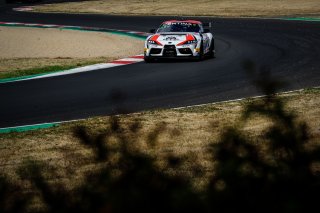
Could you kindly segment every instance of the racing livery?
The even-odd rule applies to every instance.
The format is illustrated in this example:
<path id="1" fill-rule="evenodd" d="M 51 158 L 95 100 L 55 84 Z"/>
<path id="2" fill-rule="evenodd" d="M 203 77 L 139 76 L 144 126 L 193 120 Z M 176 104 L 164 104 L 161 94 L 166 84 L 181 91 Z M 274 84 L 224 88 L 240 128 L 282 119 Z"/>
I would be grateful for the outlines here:
<path id="1" fill-rule="evenodd" d="M 206 55 L 213 57 L 215 52 L 214 45 L 214 38 L 212 34 L 208 29 L 204 29 L 204 25 L 200 21 L 192 20 L 185 20 L 181 21 L 175 20 L 168 20 L 170 21 L 163 22 L 157 30 L 158 31 L 152 30 L 150 31 L 155 34 L 148 36 L 145 42 L 144 53 L 144 58 L 145 62 L 150 62 L 156 58 L 172 58 L 187 57 L 194 58 L 200 60 Z"/>

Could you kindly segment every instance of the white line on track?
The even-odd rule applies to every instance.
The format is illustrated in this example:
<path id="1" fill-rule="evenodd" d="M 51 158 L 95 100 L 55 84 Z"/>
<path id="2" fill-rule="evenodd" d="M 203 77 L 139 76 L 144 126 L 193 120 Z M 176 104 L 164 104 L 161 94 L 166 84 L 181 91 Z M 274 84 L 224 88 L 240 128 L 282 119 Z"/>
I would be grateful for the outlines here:
<path id="1" fill-rule="evenodd" d="M 11 81 L 4 82 L 2 83 L 7 83 L 20 81 L 24 81 L 36 79 L 40 79 L 54 77 L 79 73 L 87 72 L 92 71 L 103 69 L 111 68 L 114 67 L 127 65 L 142 62 L 143 60 L 143 55 L 137 55 L 130 57 L 116 60 L 112 62 L 108 63 L 102 63 L 76 68 L 68 70 L 53 72 L 55 73 L 44 74 L 40 74 L 36 76 L 23 78 L 19 79 L 14 79 Z"/>
<path id="2" fill-rule="evenodd" d="M 204 104 L 192 105 L 181 107 L 172 108 L 173 110 L 177 110 L 182 109 L 194 107 L 201 107 L 201 106 L 217 104 L 234 102 L 241 101 L 247 99 L 255 99 L 265 97 L 265 95 L 259 95 L 261 96 L 256 96 L 244 98 L 235 99 L 231 100 L 223 101 L 208 103 Z M 0 131 L 9 129 L 14 131 L 14 129 L 31 127 L 36 126 L 48 125 L 52 124 L 53 125 L 67 123 L 81 121 L 87 119 L 73 119 L 75 120 L 63 121 L 52 122 L 47 123 L 43 123 L 28 125 L 14 126 L 10 127 L 0 128 Z M 296 92 L 300 92 L 304 90 L 305 89 L 297 89 L 299 90 L 294 90 L 278 93 L 276 94 L 288 94 Z M 139 113 L 141 112 L 138 112 L 134 113 L 130 113 L 130 115 L 140 114 Z M 320 89 L 320 87 L 314 87 L 312 88 L 319 89 Z M 126 114 L 121 114 L 124 115 Z M 118 116 L 117 114 L 116 116 Z"/>

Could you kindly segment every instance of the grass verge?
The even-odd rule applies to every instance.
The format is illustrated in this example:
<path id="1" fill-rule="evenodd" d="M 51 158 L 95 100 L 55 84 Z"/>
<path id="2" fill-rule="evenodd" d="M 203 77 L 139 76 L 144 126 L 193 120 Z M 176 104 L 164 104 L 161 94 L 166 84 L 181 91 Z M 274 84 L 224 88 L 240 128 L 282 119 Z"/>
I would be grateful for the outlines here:
<path id="1" fill-rule="evenodd" d="M 53 12 L 76 13 L 91 13 L 110 14 L 133 15 L 170 15 L 179 16 L 183 15 L 188 16 L 242 17 L 268 17 L 293 16 L 297 17 L 301 16 L 316 17 L 320 17 L 320 5 L 318 0 L 306 0 L 302 2 L 299 0 L 240 0 L 217 0 L 213 1 L 199 0 L 200 1 L 187 0 L 183 1 L 179 0 L 164 0 L 160 1 L 146 0 L 136 0 L 132 1 L 124 0 L 111 0 L 107 1 L 99 0 L 94 1 L 69 2 L 65 3 L 53 4 L 35 6 L 35 12 Z"/>

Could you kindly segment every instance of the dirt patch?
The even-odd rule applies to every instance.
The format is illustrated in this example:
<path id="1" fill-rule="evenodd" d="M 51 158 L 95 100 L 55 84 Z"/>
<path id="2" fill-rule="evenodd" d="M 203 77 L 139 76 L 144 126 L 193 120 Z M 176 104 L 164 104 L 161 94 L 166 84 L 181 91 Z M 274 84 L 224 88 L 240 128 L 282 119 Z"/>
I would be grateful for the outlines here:
<path id="1" fill-rule="evenodd" d="M 0 27 L 0 58 L 4 59 L 17 58 L 88 58 L 114 56 L 115 57 L 122 57 L 129 56 L 143 52 L 143 41 L 138 40 L 127 36 L 121 36 L 108 33 L 98 32 L 83 32 L 71 30 L 46 29 L 28 28 L 22 28 Z"/>
<path id="2" fill-rule="evenodd" d="M 135 15 L 177 15 L 200 16 L 213 16 L 236 17 L 252 17 L 261 16 L 268 17 L 291 16 L 320 16 L 320 7 L 319 0 L 307 0 L 303 1 L 299 0 L 229 0 L 216 0 L 212 1 L 202 0 L 197 1 L 191 0 L 187 0 L 183 1 L 179 0 L 164 0 L 160 1 L 148 0 L 113 0 L 105 1 L 100 0 L 96 1 L 86 1 L 65 3 L 36 6 L 34 10 L 41 12 L 55 12 L 88 13 L 116 14 Z"/>
<path id="3" fill-rule="evenodd" d="M 115 59 L 143 53 L 143 41 L 125 36 L 117 35 L 109 33 L 97 32 L 84 32 L 72 30 L 54 29 L 49 29 L 4 27 L 0 27 L 0 73 L 51 66 L 78 66 L 111 61 Z"/>

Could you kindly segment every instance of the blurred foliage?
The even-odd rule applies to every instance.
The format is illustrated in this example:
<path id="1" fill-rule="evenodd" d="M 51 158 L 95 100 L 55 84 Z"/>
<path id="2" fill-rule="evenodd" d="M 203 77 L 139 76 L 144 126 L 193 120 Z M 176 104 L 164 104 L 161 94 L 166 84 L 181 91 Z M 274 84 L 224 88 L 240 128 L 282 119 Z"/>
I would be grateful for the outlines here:
<path id="1" fill-rule="evenodd" d="M 128 128 L 124 128 L 116 117 L 110 118 L 110 127 L 106 131 L 93 134 L 85 127 L 79 127 L 75 129 L 74 134 L 79 140 L 83 144 L 94 151 L 96 164 L 105 162 L 100 169 L 87 175 L 83 184 L 70 191 L 63 185 L 49 184 L 42 172 L 44 164 L 31 161 L 17 172 L 22 179 L 29 181 L 36 193 L 26 193 L 2 175 L 0 179 L 0 212 L 25 212 L 34 196 L 40 196 L 46 208 L 38 211 L 53 212 L 196 212 L 307 212 L 317 208 L 317 194 L 320 188 L 319 174 L 313 172 L 311 168 L 312 164 L 320 160 L 320 148 L 307 150 L 308 138 L 308 128 L 306 122 L 298 122 L 294 113 L 285 110 L 283 101 L 274 94 L 284 83 L 272 79 L 267 68 L 263 69 L 258 74 L 255 66 L 252 62 L 248 61 L 243 65 L 259 89 L 264 92 L 265 97 L 260 100 L 251 102 L 246 105 L 242 115 L 242 120 L 235 125 L 224 130 L 219 143 L 212 143 L 210 151 L 215 168 L 208 185 L 203 192 L 195 192 L 190 181 L 186 175 L 181 174 L 169 175 L 156 167 L 156 157 L 147 154 L 137 147 L 141 128 L 139 120 L 131 124 Z M 244 125 L 257 115 L 262 115 L 273 122 L 260 138 L 256 139 L 247 135 L 243 130 Z M 166 130 L 166 123 L 159 123 L 148 135 L 147 147 L 151 149 L 155 148 L 160 134 Z M 167 169 L 176 170 L 186 158 L 169 155 L 166 158 Z M 112 95 L 116 101 L 122 102 L 124 95 L 116 91 Z M 201 171 L 196 164 L 190 168 L 195 175 L 202 176 Z"/>
<path id="2" fill-rule="evenodd" d="M 308 130 L 306 122 L 298 122 L 294 113 L 286 111 L 283 102 L 275 93 L 284 83 L 272 79 L 268 69 L 263 69 L 260 73 L 256 73 L 254 65 L 250 61 L 245 63 L 245 66 L 256 85 L 265 93 L 265 97 L 259 101 L 250 102 L 245 108 L 242 115 L 244 123 L 240 121 L 240 125 L 226 129 L 222 136 L 221 143 L 213 145 L 213 151 L 212 160 L 218 162 L 215 176 L 208 188 L 208 194 L 212 210 L 217 209 L 221 209 L 225 212 L 234 212 L 241 209 L 247 212 L 307 212 L 316 207 L 316 195 L 319 191 L 320 182 L 319 174 L 314 174 L 311 169 L 311 165 L 320 160 L 320 149 L 316 148 L 312 150 L 307 151 L 306 147 L 308 144 Z M 263 137 L 256 141 L 253 141 L 241 131 L 243 124 L 256 115 L 260 115 L 264 116 L 272 121 L 272 125 L 265 131 Z"/>

